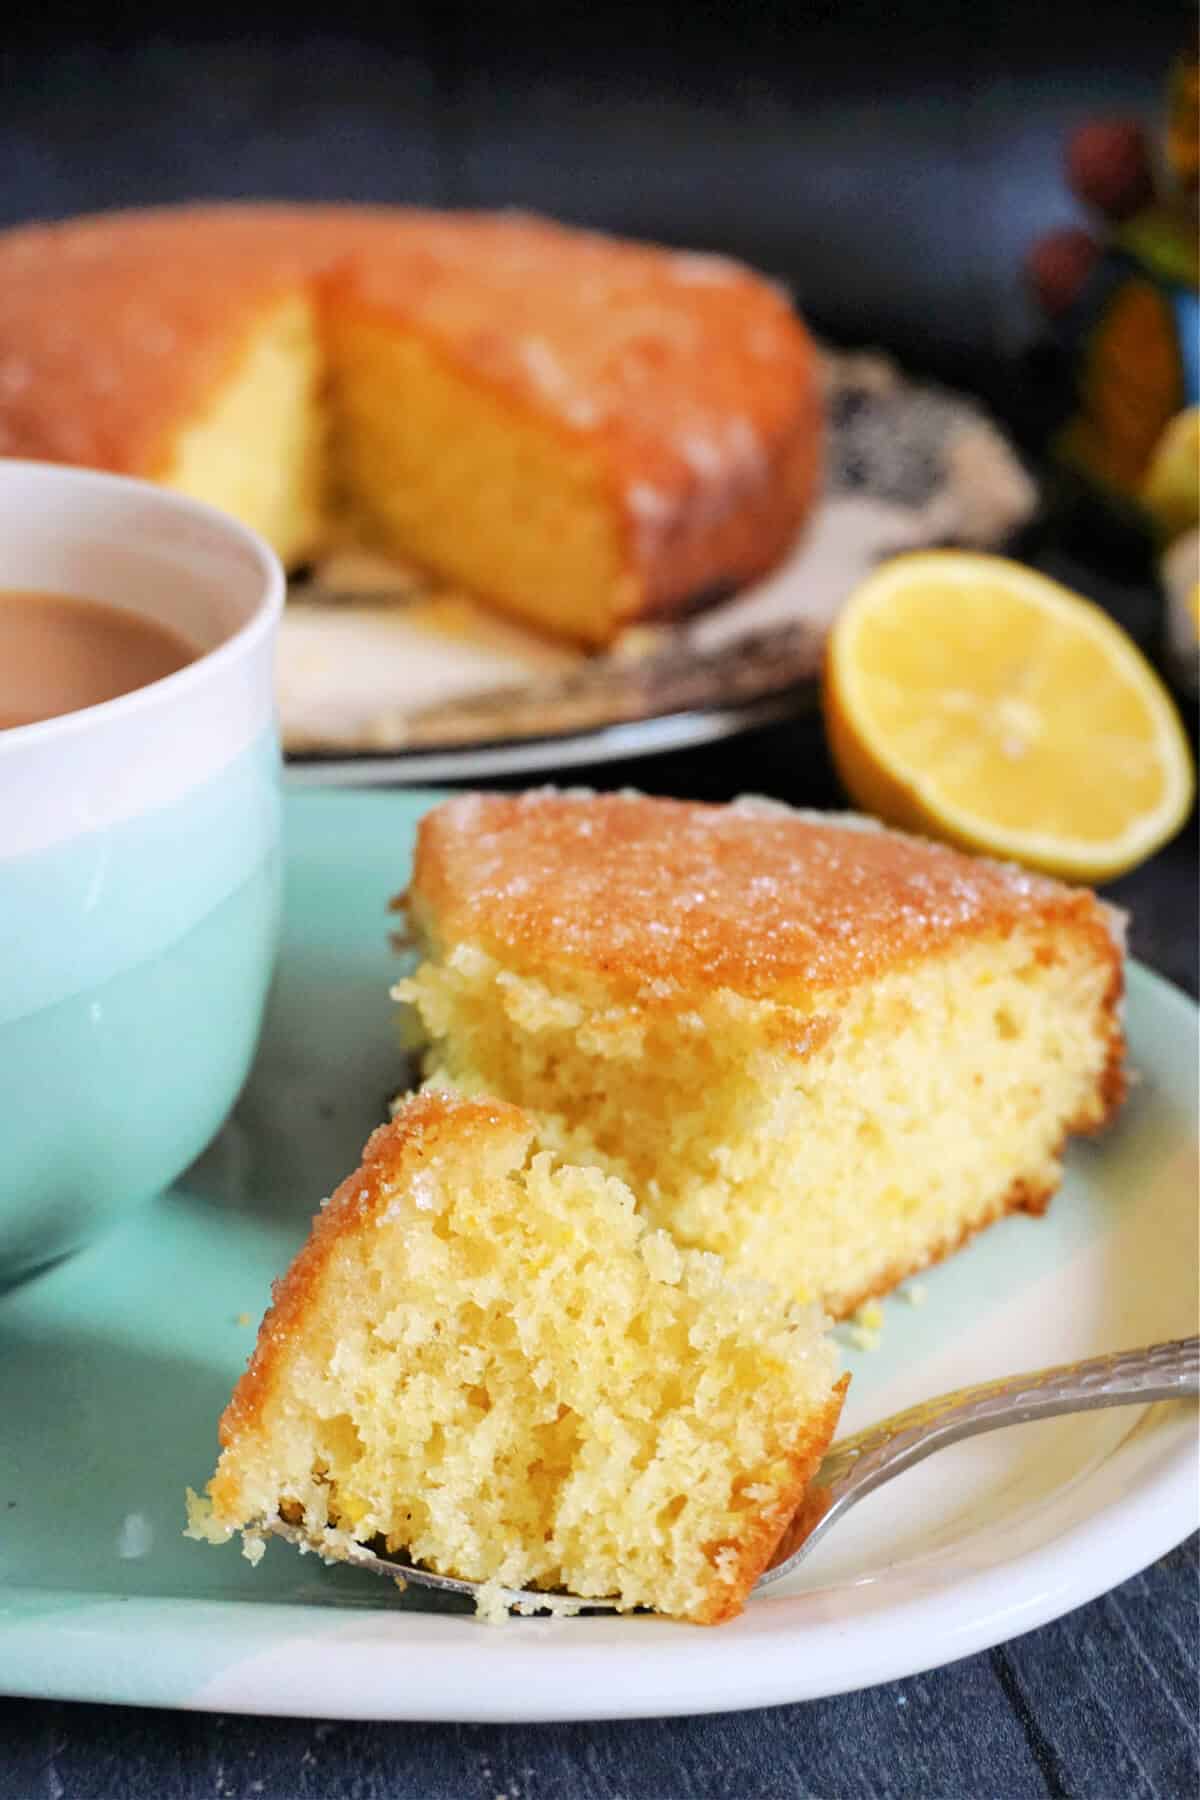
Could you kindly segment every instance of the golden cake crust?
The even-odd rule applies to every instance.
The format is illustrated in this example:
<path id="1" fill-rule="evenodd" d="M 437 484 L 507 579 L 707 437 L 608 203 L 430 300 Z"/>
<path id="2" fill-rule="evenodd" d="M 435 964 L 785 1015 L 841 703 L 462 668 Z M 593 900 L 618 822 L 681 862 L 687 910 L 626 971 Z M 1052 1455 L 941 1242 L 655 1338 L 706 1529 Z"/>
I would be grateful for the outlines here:
<path id="1" fill-rule="evenodd" d="M 813 344 L 785 300 L 770 284 L 727 259 L 660 250 L 517 215 L 439 214 L 407 209 L 233 205 L 112 214 L 14 230 L 0 236 L 0 454 L 98 466 L 156 478 L 168 467 L 173 438 L 213 397 L 268 307 L 304 287 L 329 304 L 408 326 L 482 385 L 595 451 L 626 544 L 628 617 L 669 612 L 704 591 L 740 582 L 770 566 L 791 538 L 816 492 L 820 444 L 820 378 Z"/>
<path id="2" fill-rule="evenodd" d="M 412 882 L 406 900 L 412 924 L 436 950 L 472 943 L 519 970 L 536 971 L 551 983 L 562 970 L 601 977 L 607 988 L 647 1006 L 720 989 L 801 1008 L 959 941 L 1032 923 L 1084 934 L 1112 969 L 1114 996 L 1121 992 L 1121 954 L 1094 894 L 858 821 L 805 815 L 751 802 L 724 807 L 622 794 L 581 795 L 537 789 L 522 795 L 462 795 L 434 809 L 420 823 Z"/>
<path id="3" fill-rule="evenodd" d="M 194 416 L 228 373 L 262 312 L 314 277 L 324 261 L 337 254 L 354 223 L 329 209 L 199 207 L 110 214 L 12 230 L 0 236 L 0 453 L 100 467 L 153 478 L 163 472 L 174 433 Z"/>

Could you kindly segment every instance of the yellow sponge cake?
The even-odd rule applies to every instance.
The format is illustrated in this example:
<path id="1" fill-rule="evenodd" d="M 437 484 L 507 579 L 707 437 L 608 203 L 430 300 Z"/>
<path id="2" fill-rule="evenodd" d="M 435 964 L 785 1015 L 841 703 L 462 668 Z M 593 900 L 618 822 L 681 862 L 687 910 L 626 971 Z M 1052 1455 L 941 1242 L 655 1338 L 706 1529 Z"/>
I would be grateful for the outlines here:
<path id="1" fill-rule="evenodd" d="M 0 453 L 94 465 L 157 479 L 226 508 L 260 530 L 293 565 L 347 534 L 426 565 L 512 612 L 586 644 L 606 644 L 630 621 L 669 614 L 769 568 L 795 533 L 815 496 L 820 448 L 820 378 L 813 345 L 786 300 L 767 282 L 723 258 L 677 253 L 510 214 L 444 214 L 391 208 L 224 206 L 113 214 L 0 234 Z"/>
<path id="2" fill-rule="evenodd" d="M 596 1170 L 557 1166 L 533 1148 L 535 1121 L 510 1106 L 423 1093 L 369 1141 L 362 1164 L 318 1214 L 308 1241 L 279 1285 L 253 1357 L 221 1421 L 222 1452 L 207 1504 L 191 1499 L 192 1534 L 217 1541 L 285 1519 L 326 1556 L 376 1539 L 432 1569 L 492 1585 L 554 1587 L 711 1624 L 735 1615 L 792 1519 L 834 1429 L 844 1392 L 818 1318 L 748 1284 L 730 1285 L 716 1259 L 680 1250 L 638 1218 L 628 1189 Z"/>
<path id="3" fill-rule="evenodd" d="M 416 1007 L 427 1039 L 429 1078 L 469 1094 L 493 1094 L 536 1111 L 543 1145 L 628 1181 L 650 1223 L 841 1317 L 1013 1208 L 1041 1211 L 1059 1183 L 1064 1139 L 1101 1126 L 1123 1095 L 1122 954 L 1106 911 L 1092 894 L 850 819 L 800 815 L 766 802 L 706 807 L 638 796 L 541 793 L 459 797 L 423 819 L 406 908 L 426 960 L 396 994 Z"/>

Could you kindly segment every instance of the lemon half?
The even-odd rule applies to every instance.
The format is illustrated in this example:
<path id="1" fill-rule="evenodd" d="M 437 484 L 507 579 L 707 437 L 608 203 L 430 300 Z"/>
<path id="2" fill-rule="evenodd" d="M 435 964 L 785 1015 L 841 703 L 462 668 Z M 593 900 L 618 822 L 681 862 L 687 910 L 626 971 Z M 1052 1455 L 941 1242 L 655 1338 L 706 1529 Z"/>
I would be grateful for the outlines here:
<path id="1" fill-rule="evenodd" d="M 1195 789 L 1191 754 L 1170 696 L 1130 638 L 1099 607 L 1042 575 L 1002 558 L 968 552 L 936 551 L 902 556 L 883 565 L 858 587 L 836 621 L 825 664 L 825 708 L 830 744 L 840 775 L 856 803 L 892 824 L 1081 881 L 1104 881 L 1134 866 L 1173 836 L 1188 816 Z"/>

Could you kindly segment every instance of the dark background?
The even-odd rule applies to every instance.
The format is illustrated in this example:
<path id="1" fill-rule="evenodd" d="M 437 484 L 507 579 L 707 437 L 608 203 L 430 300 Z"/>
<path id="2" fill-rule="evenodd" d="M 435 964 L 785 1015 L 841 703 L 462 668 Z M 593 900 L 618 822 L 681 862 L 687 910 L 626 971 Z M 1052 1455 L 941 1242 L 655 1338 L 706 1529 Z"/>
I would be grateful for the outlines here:
<path id="1" fill-rule="evenodd" d="M 827 338 L 890 348 L 910 367 L 982 393 L 1035 457 L 1056 383 L 1019 275 L 1023 251 L 1037 233 L 1077 219 L 1058 160 L 1069 129 L 1094 112 L 1161 117 L 1164 75 L 1195 11 L 1141 0 L 905 0 L 904 4 L 557 6 L 526 3 L 268 8 L 264 5 L 100 8 L 28 1 L 0 27 L 0 223 L 209 196 L 335 199 L 537 208 L 577 222 L 740 255 L 785 280 Z M 948 1669 L 855 1696 L 735 1717 L 570 1727 L 358 1726 L 226 1719 L 26 1702 L 0 1703 L 0 1798 L 189 1800 L 204 1795 L 253 1800 L 596 1796 L 985 1800 L 1077 1795 L 1082 1800 L 1190 1800 L 1197 1790 L 1197 1577 L 1194 1542 L 1106 1598 L 1037 1633 Z M 725 747 L 572 777 L 718 799 L 751 787 L 805 804 L 836 804 L 838 793 L 815 723 L 801 720 Z M 1054 501 L 1017 548 L 1104 601 L 1154 654 L 1160 613 L 1148 542 L 1092 507 Z M 1195 993 L 1197 855 L 1192 831 L 1113 890 L 1134 911 L 1134 951 Z"/>

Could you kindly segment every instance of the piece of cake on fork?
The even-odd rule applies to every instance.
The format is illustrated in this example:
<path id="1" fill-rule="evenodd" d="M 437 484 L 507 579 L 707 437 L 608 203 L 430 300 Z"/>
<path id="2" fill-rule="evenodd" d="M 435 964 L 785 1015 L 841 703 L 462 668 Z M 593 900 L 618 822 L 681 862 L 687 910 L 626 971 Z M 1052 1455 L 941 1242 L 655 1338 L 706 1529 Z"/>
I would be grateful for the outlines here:
<path id="1" fill-rule="evenodd" d="M 241 1528 L 253 1553 L 263 1530 L 283 1519 L 316 1551 L 335 1558 L 356 1543 L 381 1544 L 435 1571 L 485 1583 L 483 1610 L 502 1611 L 499 1586 L 559 1589 L 712 1624 L 736 1615 L 796 1513 L 835 1428 L 844 1390 L 822 1318 L 757 1284 L 730 1282 L 716 1257 L 683 1251 L 637 1216 L 629 1189 L 594 1168 L 565 1168 L 534 1148 L 535 1121 L 517 1108 L 424 1091 L 370 1139 L 361 1165 L 317 1214 L 309 1239 L 277 1287 L 253 1356 L 221 1421 L 222 1455 L 206 1502 L 190 1496 L 191 1535 L 222 1542 Z"/>
<path id="2" fill-rule="evenodd" d="M 840 1317 L 958 1246 L 1009 1210 L 1041 1211 L 1059 1184 L 1064 1140 L 1103 1125 L 1123 1097 L 1122 950 L 1111 912 L 1092 893 L 844 817 L 799 814 L 765 801 L 709 806 L 627 795 L 541 791 L 518 795 L 467 795 L 445 802 L 422 821 L 406 908 L 425 961 L 395 992 L 416 1008 L 429 1043 L 428 1078 L 470 1094 L 492 1094 L 535 1111 L 542 1145 L 628 1181 L 650 1223 Z"/>

